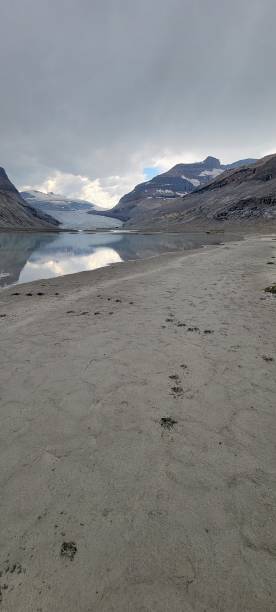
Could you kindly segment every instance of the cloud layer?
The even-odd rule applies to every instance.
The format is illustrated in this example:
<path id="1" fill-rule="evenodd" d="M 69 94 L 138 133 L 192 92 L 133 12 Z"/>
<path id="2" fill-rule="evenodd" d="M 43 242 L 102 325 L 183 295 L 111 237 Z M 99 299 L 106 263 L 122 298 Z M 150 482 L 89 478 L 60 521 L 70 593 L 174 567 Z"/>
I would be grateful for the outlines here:
<path id="1" fill-rule="evenodd" d="M 87 190 L 96 203 L 111 205 L 124 191 L 143 178 L 143 168 L 152 166 L 166 168 L 175 161 L 191 161 L 212 154 L 227 162 L 243 156 L 258 156 L 276 150 L 276 127 L 275 116 L 276 88 L 275 69 L 276 39 L 274 31 L 276 16 L 275 0 L 173 0 L 92 0 L 12 0 L 1 5 L 0 36 L 1 128 L 0 161 L 17 185 L 41 186 L 57 178 L 80 188 L 79 197 Z"/>

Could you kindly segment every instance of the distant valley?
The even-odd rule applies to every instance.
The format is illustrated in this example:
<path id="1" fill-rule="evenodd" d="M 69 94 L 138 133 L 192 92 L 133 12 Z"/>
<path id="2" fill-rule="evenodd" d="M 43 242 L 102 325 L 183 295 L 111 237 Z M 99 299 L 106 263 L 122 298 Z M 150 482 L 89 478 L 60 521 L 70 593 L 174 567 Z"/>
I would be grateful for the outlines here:
<path id="1" fill-rule="evenodd" d="M 119 228 L 124 224 L 125 229 L 142 229 L 179 231 L 190 225 L 201 227 L 206 224 L 220 227 L 230 223 L 245 222 L 256 223 L 276 220 L 276 155 L 271 155 L 259 160 L 249 159 L 237 161 L 231 164 L 221 164 L 218 158 L 209 156 L 203 161 L 190 164 L 178 164 L 166 172 L 138 185 L 130 192 L 122 197 L 113 209 L 105 210 L 85 200 L 32 190 L 19 193 L 9 180 L 3 168 L 0 171 L 0 229 L 32 229 L 36 230 L 55 229 L 112 229 Z"/>
<path id="2" fill-rule="evenodd" d="M 85 230 L 98 229 L 109 229 L 118 228 L 122 225 L 121 221 L 112 217 L 112 215 L 105 215 L 103 209 L 85 200 L 63 196 L 52 193 L 45 193 L 35 190 L 29 191 L 22 191 L 21 195 L 27 203 L 38 211 L 52 216 L 59 221 L 62 229 L 72 228 Z"/>
<path id="3" fill-rule="evenodd" d="M 99 210 L 99 207 L 91 203 L 81 199 L 70 198 L 62 195 L 58 195 L 51 192 L 49 193 L 45 193 L 35 190 L 31 190 L 29 191 L 22 191 L 21 194 L 22 198 L 31 206 L 38 210 L 45 211 L 54 214 L 55 211 L 88 211 Z"/>

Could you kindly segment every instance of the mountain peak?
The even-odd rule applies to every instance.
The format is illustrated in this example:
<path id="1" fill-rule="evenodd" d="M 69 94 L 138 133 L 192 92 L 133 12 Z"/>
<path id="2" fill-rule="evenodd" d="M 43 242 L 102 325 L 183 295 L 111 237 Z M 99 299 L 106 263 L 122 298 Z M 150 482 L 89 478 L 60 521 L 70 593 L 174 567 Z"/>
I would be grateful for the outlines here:
<path id="1" fill-rule="evenodd" d="M 204 166 L 205 166 L 209 169 L 213 169 L 216 168 L 220 169 L 221 167 L 220 161 L 219 159 L 212 156 L 207 156 L 203 162 Z"/>
<path id="2" fill-rule="evenodd" d="M 16 192 L 17 194 L 17 190 L 16 189 L 9 179 L 5 170 L 3 167 L 0 167 L 0 189 L 5 191 L 12 192 Z"/>
<path id="3" fill-rule="evenodd" d="M 7 175 L 3 167 L 0 167 L 0 177 L 3 178 L 7 178 Z"/>
<path id="4" fill-rule="evenodd" d="M 134 216 L 141 210 L 151 210 L 159 202 L 165 205 L 168 200 L 172 202 L 172 200 L 188 194 L 206 185 L 228 169 L 228 165 L 222 165 L 219 159 L 212 156 L 207 156 L 205 160 L 192 163 L 180 163 L 176 165 L 168 171 L 154 177 L 149 181 L 139 184 L 129 193 L 123 196 L 112 211 L 113 216 L 125 221 Z M 241 162 L 237 162 L 230 165 L 232 169 L 243 164 Z"/>

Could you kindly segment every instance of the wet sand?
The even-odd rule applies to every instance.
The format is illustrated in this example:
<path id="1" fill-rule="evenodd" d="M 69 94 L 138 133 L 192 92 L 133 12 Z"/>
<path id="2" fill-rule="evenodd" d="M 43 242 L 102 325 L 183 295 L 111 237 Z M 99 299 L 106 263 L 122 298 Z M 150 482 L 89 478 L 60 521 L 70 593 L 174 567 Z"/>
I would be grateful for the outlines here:
<path id="1" fill-rule="evenodd" d="M 0 510 L 0 609 L 9 612 L 133 612 L 273 612 L 276 608 L 276 540 L 275 517 L 276 495 L 276 401 L 276 297 L 264 292 L 264 288 L 276 281 L 276 239 L 266 235 L 182 255 L 167 255 L 145 261 L 114 265 L 106 269 L 13 287 L 0 293 L 0 406 L 1 505 Z"/>

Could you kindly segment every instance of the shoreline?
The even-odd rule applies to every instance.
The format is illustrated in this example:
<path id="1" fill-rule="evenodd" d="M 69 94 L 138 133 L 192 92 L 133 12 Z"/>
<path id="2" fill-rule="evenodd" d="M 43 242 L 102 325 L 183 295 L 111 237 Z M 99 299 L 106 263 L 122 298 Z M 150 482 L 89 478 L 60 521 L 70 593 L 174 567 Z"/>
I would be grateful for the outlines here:
<path id="1" fill-rule="evenodd" d="M 156 612 L 216 612 L 272 612 L 275 605 L 276 545 L 273 514 L 276 500 L 275 464 L 276 322 L 276 298 L 263 291 L 276 280 L 276 236 L 271 233 L 212 246 L 111 265 L 104 268 L 9 287 L 0 293 L 1 385 L 1 513 L 0 590 L 4 612 L 44 609 L 52 612 L 149 610 Z"/>
<path id="2" fill-rule="evenodd" d="M 188 233 L 189 238 L 193 237 L 194 242 L 193 246 L 188 245 L 184 242 L 182 246 L 171 245 L 171 250 L 158 251 L 158 246 L 155 252 L 154 248 L 151 255 L 147 251 L 147 255 L 141 256 L 137 254 L 131 258 L 112 263 L 87 270 L 83 270 L 79 272 L 71 273 L 66 275 L 79 274 L 83 272 L 83 271 L 92 272 L 103 270 L 112 266 L 112 269 L 119 264 L 123 264 L 142 261 L 148 261 L 160 257 L 178 255 L 180 256 L 195 252 L 202 249 L 208 248 L 213 246 L 217 246 L 222 243 L 222 234 L 220 234 L 220 238 L 217 238 L 217 233 L 216 231 L 213 239 L 212 232 L 199 232 Z M 124 239 L 125 235 L 139 235 L 140 237 L 153 236 L 159 236 L 169 238 L 170 236 L 179 238 L 179 233 L 147 232 L 149 233 L 112 231 L 112 235 L 119 235 L 121 239 Z M 0 290 L 0 295 L 2 290 L 6 291 L 10 288 L 15 287 L 20 287 L 24 284 L 34 282 L 42 282 L 62 278 L 63 274 L 59 276 L 43 277 L 31 281 L 19 282 L 19 278 L 14 282 L 1 287 Z M 244 235 L 223 234 L 223 239 L 226 243 L 231 241 L 242 240 L 244 239 Z M 82 235 L 90 232 L 75 232 L 73 234 Z M 93 232 L 93 236 L 95 234 L 102 235 L 104 232 Z M 204 234 L 211 234 L 211 237 L 206 235 Z M 12 251 L 10 257 L 12 260 Z M 185 236 L 185 234 L 180 235 Z"/>
<path id="3" fill-rule="evenodd" d="M 90 275 L 92 275 L 91 280 L 101 283 L 106 281 L 112 283 L 113 280 L 125 280 L 121 276 L 120 272 L 132 272 L 132 268 L 137 268 L 136 272 L 144 274 L 146 268 L 154 273 L 155 269 L 164 263 L 166 265 L 172 260 L 195 255 L 201 252 L 206 252 L 229 243 L 236 243 L 238 237 L 233 238 L 229 237 L 229 239 L 226 243 L 216 244 L 203 244 L 196 247 L 179 250 L 168 251 L 143 258 L 132 259 L 116 262 L 94 269 L 71 273 L 54 277 L 44 278 L 34 280 L 23 283 L 17 283 L 0 288 L 0 304 L 1 302 L 1 296 L 3 291 L 7 292 L 15 289 L 20 292 L 20 288 L 25 289 L 39 288 L 48 285 L 51 289 L 51 282 L 55 287 L 59 284 L 65 290 L 69 290 L 82 286 L 84 282 L 89 280 Z M 246 239 L 245 236 L 241 236 L 238 241 Z"/>
<path id="4" fill-rule="evenodd" d="M 214 223 L 202 221 L 195 224 L 191 222 L 182 225 L 176 226 L 172 224 L 162 227 L 156 229 L 156 226 L 139 227 L 139 225 L 135 226 L 125 227 L 125 223 L 120 227 L 109 228 L 107 227 L 91 229 L 64 228 L 60 227 L 33 229 L 35 228 L 22 228 L 18 227 L 12 228 L 8 228 L 0 227 L 0 233 L 58 233 L 69 232 L 97 233 L 108 232 L 136 234 L 169 234 L 204 233 L 208 234 L 212 233 L 235 234 L 244 236 L 265 235 L 276 232 L 276 221 L 272 219 L 268 221 L 227 222 L 227 224 L 219 223 Z M 102 216 L 101 214 L 96 216 Z"/>

